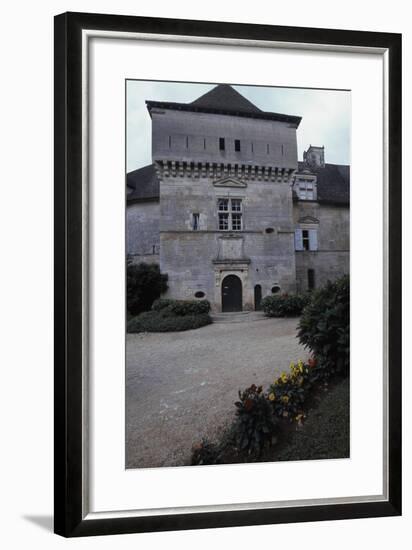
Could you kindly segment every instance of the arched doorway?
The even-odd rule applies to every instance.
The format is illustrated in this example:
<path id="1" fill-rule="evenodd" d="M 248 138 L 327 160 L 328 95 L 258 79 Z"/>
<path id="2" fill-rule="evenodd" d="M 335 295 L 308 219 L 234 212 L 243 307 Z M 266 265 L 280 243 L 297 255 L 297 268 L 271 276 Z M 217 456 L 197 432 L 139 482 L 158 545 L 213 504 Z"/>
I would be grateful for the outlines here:
<path id="1" fill-rule="evenodd" d="M 233 312 L 242 311 L 242 284 L 240 279 L 235 275 L 227 275 L 222 282 L 222 312 Z"/>
<path id="2" fill-rule="evenodd" d="M 262 289 L 261 285 L 257 284 L 254 288 L 254 299 L 255 309 L 256 311 L 260 311 L 261 309 Z"/>

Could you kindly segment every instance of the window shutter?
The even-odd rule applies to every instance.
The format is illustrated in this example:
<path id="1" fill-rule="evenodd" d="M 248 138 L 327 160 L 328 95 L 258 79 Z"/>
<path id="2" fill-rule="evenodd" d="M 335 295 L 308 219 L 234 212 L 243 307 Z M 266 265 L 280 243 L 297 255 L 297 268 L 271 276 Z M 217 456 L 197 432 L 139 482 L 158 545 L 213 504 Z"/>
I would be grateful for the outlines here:
<path id="1" fill-rule="evenodd" d="M 314 250 L 314 251 L 318 250 L 317 231 L 317 229 L 310 229 L 309 232 L 309 244 L 310 250 Z"/>
<path id="2" fill-rule="evenodd" d="M 295 229 L 295 250 L 299 251 L 303 250 L 302 231 L 301 229 Z"/>

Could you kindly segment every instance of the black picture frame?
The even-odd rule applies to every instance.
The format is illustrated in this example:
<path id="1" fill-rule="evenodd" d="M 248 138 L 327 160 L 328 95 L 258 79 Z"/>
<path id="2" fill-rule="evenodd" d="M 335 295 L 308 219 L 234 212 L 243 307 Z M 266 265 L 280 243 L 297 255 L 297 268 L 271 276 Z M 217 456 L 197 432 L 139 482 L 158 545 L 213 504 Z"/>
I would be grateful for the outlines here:
<path id="1" fill-rule="evenodd" d="M 55 330 L 55 416 L 54 420 L 55 452 L 54 528 L 56 533 L 67 537 L 110 534 L 297 522 L 401 515 L 401 133 L 401 38 L 400 34 L 200 21 L 79 13 L 65 13 L 55 17 L 54 36 L 55 58 L 54 65 L 55 77 L 54 102 L 55 124 Z M 230 38 L 333 46 L 348 46 L 386 49 L 388 53 L 388 132 L 389 140 L 388 167 L 389 194 L 388 201 L 388 272 L 388 348 L 389 370 L 387 383 L 388 399 L 388 500 L 381 502 L 355 502 L 327 505 L 294 506 L 279 508 L 176 514 L 139 517 L 128 516 L 109 519 L 86 519 L 83 512 L 84 478 L 82 454 L 83 428 L 82 387 L 83 383 L 82 358 L 83 261 L 82 186 L 82 34 L 83 29 L 162 34 L 181 36 Z"/>

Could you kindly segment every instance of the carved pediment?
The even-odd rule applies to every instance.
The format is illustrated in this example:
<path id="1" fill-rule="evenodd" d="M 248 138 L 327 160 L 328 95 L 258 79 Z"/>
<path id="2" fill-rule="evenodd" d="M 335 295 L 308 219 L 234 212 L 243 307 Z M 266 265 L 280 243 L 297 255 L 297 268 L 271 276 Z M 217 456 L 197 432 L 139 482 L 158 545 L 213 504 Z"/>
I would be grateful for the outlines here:
<path id="1" fill-rule="evenodd" d="M 230 177 L 226 177 L 228 178 L 221 179 L 213 182 L 214 187 L 224 187 L 239 188 L 243 188 L 247 187 L 247 184 L 243 182 Z"/>
<path id="2" fill-rule="evenodd" d="M 310 216 L 306 216 L 299 218 L 298 223 L 305 224 L 319 224 L 319 220 L 317 218 Z"/>

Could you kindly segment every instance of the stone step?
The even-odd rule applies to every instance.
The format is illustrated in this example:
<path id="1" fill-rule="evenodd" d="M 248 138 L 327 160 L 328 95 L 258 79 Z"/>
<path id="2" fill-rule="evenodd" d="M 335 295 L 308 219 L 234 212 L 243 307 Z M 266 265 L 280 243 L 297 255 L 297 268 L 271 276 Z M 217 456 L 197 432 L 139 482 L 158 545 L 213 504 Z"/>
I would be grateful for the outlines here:
<path id="1" fill-rule="evenodd" d="M 214 323 L 237 323 L 255 321 L 259 321 L 268 320 L 268 317 L 265 316 L 263 312 L 259 311 L 248 312 L 243 310 L 242 312 L 220 313 L 215 313 L 211 314 Z"/>

